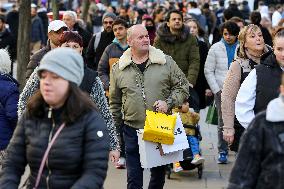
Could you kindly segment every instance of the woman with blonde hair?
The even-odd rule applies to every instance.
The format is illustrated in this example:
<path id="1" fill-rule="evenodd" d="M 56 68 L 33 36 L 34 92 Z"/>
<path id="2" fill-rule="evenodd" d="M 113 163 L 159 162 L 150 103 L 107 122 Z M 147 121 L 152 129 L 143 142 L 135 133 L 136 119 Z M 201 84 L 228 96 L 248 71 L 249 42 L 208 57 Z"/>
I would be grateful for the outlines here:
<path id="1" fill-rule="evenodd" d="M 256 25 L 251 24 L 244 27 L 240 32 L 238 36 L 239 44 L 239 48 L 237 52 L 237 55 L 231 65 L 224 82 L 221 100 L 222 117 L 224 122 L 223 131 L 223 136 L 224 140 L 228 142 L 231 150 L 236 152 L 238 151 L 239 141 L 244 129 L 239 123 L 235 117 L 235 101 L 240 87 L 242 83 L 246 77 L 253 68 L 260 63 L 260 59 L 263 54 L 267 52 L 272 49 L 267 45 L 265 45 L 262 33 L 260 28 Z"/>
<path id="2" fill-rule="evenodd" d="M 272 100 L 278 97 L 279 93 L 279 86 L 281 82 L 281 76 L 284 70 L 284 57 L 283 53 L 284 45 L 284 27 L 279 27 L 281 28 L 277 28 L 273 34 L 273 51 L 270 51 L 262 55 L 260 64 L 253 69 L 246 78 L 242 84 L 237 95 L 235 103 L 235 113 L 236 117 L 241 125 L 245 128 L 247 128 L 257 113 L 266 110 L 268 103 Z"/>

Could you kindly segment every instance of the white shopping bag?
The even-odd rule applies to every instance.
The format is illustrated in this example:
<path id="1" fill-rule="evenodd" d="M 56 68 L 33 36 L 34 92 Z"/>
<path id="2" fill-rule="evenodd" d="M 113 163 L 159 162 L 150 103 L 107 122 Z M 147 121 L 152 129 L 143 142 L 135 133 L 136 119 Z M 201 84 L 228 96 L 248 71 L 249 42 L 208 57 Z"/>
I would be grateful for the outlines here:
<path id="1" fill-rule="evenodd" d="M 161 144 L 164 155 L 165 154 L 181 150 L 185 150 L 185 149 L 189 148 L 189 144 L 187 138 L 182 122 L 181 118 L 179 114 L 177 114 L 177 117 L 176 122 L 174 136 L 175 134 L 175 139 L 173 145 Z"/>
<path id="2" fill-rule="evenodd" d="M 150 168 L 169 164 L 174 162 L 183 161 L 183 151 L 177 151 L 172 153 L 166 154 L 161 156 L 160 153 L 159 147 L 157 143 L 149 142 L 150 141 L 145 141 L 142 139 L 144 130 L 142 129 L 141 129 L 137 131 L 138 140 L 140 157 L 141 167 L 144 168 Z"/>

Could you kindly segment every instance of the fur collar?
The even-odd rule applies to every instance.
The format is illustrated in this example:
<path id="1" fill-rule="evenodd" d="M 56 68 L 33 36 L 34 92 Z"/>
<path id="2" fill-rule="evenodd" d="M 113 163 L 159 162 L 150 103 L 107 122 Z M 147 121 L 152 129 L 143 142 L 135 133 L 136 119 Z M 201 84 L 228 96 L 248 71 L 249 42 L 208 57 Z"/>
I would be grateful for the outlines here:
<path id="1" fill-rule="evenodd" d="M 166 61 L 165 54 L 159 49 L 154 48 L 156 47 L 150 46 L 149 49 L 149 59 L 151 63 L 161 64 L 162 65 L 166 63 Z M 126 50 L 120 58 L 119 61 L 119 69 L 122 70 L 126 67 L 132 63 L 131 52 L 131 48 L 130 48 Z"/>

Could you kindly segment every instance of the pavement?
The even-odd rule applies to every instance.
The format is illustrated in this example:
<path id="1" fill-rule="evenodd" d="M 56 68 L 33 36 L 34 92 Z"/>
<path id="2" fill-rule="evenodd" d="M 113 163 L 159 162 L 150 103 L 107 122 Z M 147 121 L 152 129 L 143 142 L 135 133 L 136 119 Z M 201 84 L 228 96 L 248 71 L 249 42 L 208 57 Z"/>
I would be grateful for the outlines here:
<path id="1" fill-rule="evenodd" d="M 183 171 L 176 173 L 171 173 L 171 179 L 167 179 L 165 184 L 164 189 L 190 189 L 188 188 L 197 189 L 225 189 L 227 185 L 231 170 L 233 166 L 235 159 L 235 154 L 229 152 L 229 163 L 224 165 L 217 164 L 218 153 L 217 152 L 217 126 L 205 123 L 205 119 L 207 111 L 207 109 L 201 110 L 200 115 L 201 119 L 200 124 L 201 133 L 203 138 L 201 142 L 202 155 L 205 159 L 203 174 L 201 179 L 198 178 L 197 169 L 192 170 L 188 171 Z M 125 169 L 115 169 L 113 165 L 110 161 L 106 181 L 105 179 L 104 189 L 127 189 L 127 174 Z M 144 188 L 147 188 L 150 177 L 150 170 L 144 170 Z M 22 183 L 26 179 L 29 172 L 28 169 L 22 179 Z"/>

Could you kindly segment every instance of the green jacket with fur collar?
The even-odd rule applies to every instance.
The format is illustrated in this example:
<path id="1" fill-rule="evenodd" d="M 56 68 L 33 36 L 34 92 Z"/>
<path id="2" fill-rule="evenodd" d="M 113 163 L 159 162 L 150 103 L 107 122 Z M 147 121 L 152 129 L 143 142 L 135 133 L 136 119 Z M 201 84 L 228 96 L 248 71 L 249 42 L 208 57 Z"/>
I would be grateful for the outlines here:
<path id="1" fill-rule="evenodd" d="M 171 57 L 166 55 L 160 50 L 150 46 L 149 51 L 149 58 L 144 72 L 142 73 L 131 58 L 131 48 L 124 52 L 124 53 L 119 60 L 113 67 L 110 77 L 110 97 L 110 107 L 116 126 L 120 126 L 123 122 L 130 127 L 142 129 L 144 125 L 146 114 L 146 109 L 153 110 L 153 104 L 158 100 L 166 101 L 169 109 L 182 104 L 184 100 L 188 97 L 189 84 L 185 76 Z"/>

